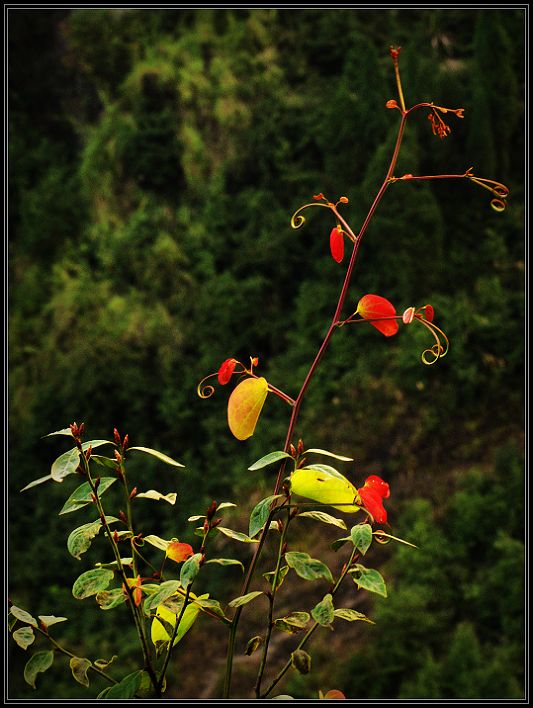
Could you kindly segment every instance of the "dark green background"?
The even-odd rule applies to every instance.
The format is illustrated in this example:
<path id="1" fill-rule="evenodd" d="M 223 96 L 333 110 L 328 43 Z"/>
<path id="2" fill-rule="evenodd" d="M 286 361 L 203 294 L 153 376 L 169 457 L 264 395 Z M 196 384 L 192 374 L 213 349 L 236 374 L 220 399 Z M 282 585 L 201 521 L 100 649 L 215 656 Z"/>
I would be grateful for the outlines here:
<path id="1" fill-rule="evenodd" d="M 94 658 L 119 654 L 125 661 L 114 673 L 121 677 L 136 660 L 135 635 L 126 633 L 127 611 L 98 613 L 93 601 L 75 602 L 69 593 L 74 578 L 108 553 L 102 542 L 77 561 L 67 554 L 65 536 L 91 515 L 56 516 L 76 484 L 73 478 L 18 493 L 31 480 L 45 475 L 66 444 L 59 438 L 41 439 L 44 434 L 84 420 L 91 438 L 110 437 L 115 426 L 136 444 L 156 447 L 186 464 L 184 472 L 132 458 L 130 475 L 139 488 L 178 492 L 177 507 L 147 501 L 136 511 L 141 531 L 192 540 L 188 515 L 202 512 L 212 499 L 237 501 L 241 512 L 228 523 L 244 531 L 251 503 L 272 492 L 272 473 L 245 471 L 256 458 L 282 447 L 290 411 L 270 396 L 253 439 L 239 444 L 227 431 L 224 389 L 205 402 L 196 396 L 196 383 L 228 357 L 260 356 L 259 373 L 295 396 L 331 319 L 345 270 L 329 257 L 330 215 L 313 209 L 300 232 L 290 229 L 290 215 L 317 192 L 351 199 L 342 212 L 357 231 L 386 173 L 399 117 L 384 104 L 397 95 L 388 46 L 402 45 L 401 68 L 407 105 L 425 101 L 465 109 L 464 121 L 449 115 L 451 136 L 440 142 L 422 110 L 410 118 L 396 174 L 462 173 L 473 164 L 476 174 L 510 186 L 509 208 L 500 215 L 489 208 L 490 194 L 468 182 L 397 183 L 389 189 L 363 241 L 345 312 L 369 291 L 390 298 L 399 310 L 431 302 L 452 346 L 447 358 L 430 368 L 419 362 L 430 335 L 415 325 L 386 340 L 371 326 L 339 330 L 308 392 L 296 432 L 307 444 L 354 456 L 356 465 L 344 470 L 359 487 L 368 474 L 380 474 L 390 483 L 389 518 L 393 532 L 419 545 L 419 550 L 388 546 L 368 558 L 388 579 L 389 599 L 365 605 L 377 625 L 337 627 L 334 641 L 325 630 L 312 646 L 314 671 L 307 677 L 290 678 L 281 692 L 316 698 L 318 689 L 341 688 L 349 698 L 518 698 L 524 695 L 523 555 L 524 257 L 524 10 L 199 9 L 179 10 L 9 10 L 9 590 L 12 601 L 35 614 L 67 615 L 70 619 L 54 631 L 74 652 Z M 183 643 L 168 693 L 176 698 L 220 695 L 216 681 L 225 639 L 213 643 L 210 622 L 202 619 Z M 25 653 L 10 640 L 10 697 L 60 697 L 96 695 L 98 681 L 86 692 L 74 683 L 62 658 L 40 679 L 37 693 L 22 682 Z M 225 603 L 239 592 L 236 571 L 211 575 L 211 593 Z M 236 695 L 250 695 L 246 666 L 237 670 Z M 316 534 L 305 549 L 319 557 L 328 544 Z"/>

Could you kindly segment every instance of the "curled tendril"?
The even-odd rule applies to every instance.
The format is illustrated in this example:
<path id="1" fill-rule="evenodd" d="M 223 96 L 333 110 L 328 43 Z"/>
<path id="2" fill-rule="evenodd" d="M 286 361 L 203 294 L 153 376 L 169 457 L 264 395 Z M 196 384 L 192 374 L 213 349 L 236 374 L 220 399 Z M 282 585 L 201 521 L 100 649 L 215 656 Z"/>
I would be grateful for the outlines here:
<path id="1" fill-rule="evenodd" d="M 380 530 L 377 530 L 373 532 L 373 534 L 376 542 L 385 545 L 391 542 L 392 538 Z"/>
<path id="2" fill-rule="evenodd" d="M 509 188 L 501 183 L 489 179 L 476 177 L 473 173 L 471 168 L 467 171 L 466 175 L 470 180 L 491 192 L 494 196 L 490 203 L 493 209 L 498 212 L 504 211 L 507 205 L 506 199 L 509 194 Z"/>
<path id="3" fill-rule="evenodd" d="M 433 346 L 423 351 L 421 358 L 424 364 L 429 365 L 435 364 L 437 360 L 446 356 L 449 349 L 449 340 L 443 331 L 431 322 L 431 323 L 419 316 L 415 318 L 422 323 L 432 334 L 436 341 Z M 444 341 L 444 346 L 439 337 L 439 333 L 441 335 Z"/>
<path id="4" fill-rule="evenodd" d="M 200 398 L 205 399 L 210 398 L 215 392 L 215 388 L 210 384 L 204 385 L 204 382 L 213 377 L 217 377 L 218 373 L 212 373 L 201 380 L 197 387 L 197 393 Z"/>
<path id="5" fill-rule="evenodd" d="M 291 227 L 294 229 L 299 229 L 304 224 L 306 220 L 304 216 L 300 212 L 309 207 L 317 206 L 322 207 L 331 208 L 333 205 L 329 203 L 320 203 L 316 202 L 312 203 L 306 204 L 301 207 L 292 215 L 291 220 Z"/>

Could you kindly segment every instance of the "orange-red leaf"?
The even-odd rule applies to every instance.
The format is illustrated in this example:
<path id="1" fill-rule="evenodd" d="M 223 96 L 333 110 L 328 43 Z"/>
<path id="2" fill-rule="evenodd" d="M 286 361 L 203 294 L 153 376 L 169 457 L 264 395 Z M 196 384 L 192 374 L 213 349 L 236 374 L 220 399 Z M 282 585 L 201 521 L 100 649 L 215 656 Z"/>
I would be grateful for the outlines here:
<path id="1" fill-rule="evenodd" d="M 344 254 L 344 241 L 343 237 L 342 232 L 338 227 L 332 229 L 330 236 L 330 248 L 331 254 L 334 260 L 339 263 L 343 260 Z"/>
<path id="2" fill-rule="evenodd" d="M 380 523 L 387 523 L 387 512 L 383 505 L 383 499 L 390 497 L 390 488 L 388 484 L 377 475 L 371 475 L 366 479 L 363 487 L 357 490 L 365 508 L 368 510 L 373 517 L 375 522 Z"/>
<path id="3" fill-rule="evenodd" d="M 429 304 L 425 306 L 425 318 L 428 322 L 432 322 L 434 318 L 434 308 Z"/>
<path id="4" fill-rule="evenodd" d="M 186 560 L 194 554 L 194 550 L 192 548 L 189 544 L 173 541 L 168 546 L 166 552 L 167 557 L 174 561 L 178 563 Z"/>
<path id="5" fill-rule="evenodd" d="M 218 374 L 218 380 L 221 385 L 227 384 L 231 378 L 234 370 L 237 363 L 237 360 L 233 358 L 229 358 L 223 362 L 219 369 Z"/>
<path id="6" fill-rule="evenodd" d="M 336 689 L 332 689 L 327 692 L 323 697 L 325 700 L 341 700 L 346 699 L 346 697 L 342 691 Z"/>
<path id="7" fill-rule="evenodd" d="M 399 328 L 398 323 L 395 319 L 382 319 L 385 318 L 391 318 L 396 316 L 396 311 L 393 305 L 387 299 L 377 295 L 371 294 L 367 294 L 360 300 L 356 311 L 359 315 L 368 321 L 385 336 L 391 336 L 397 333 Z"/>
<path id="8" fill-rule="evenodd" d="M 265 378 L 262 377 L 258 378 L 248 378 L 239 383 L 237 387 L 233 390 L 228 402 L 228 423 L 231 431 L 236 438 L 240 440 L 245 440 L 253 435 L 260 414 L 268 392 L 268 385 Z"/>

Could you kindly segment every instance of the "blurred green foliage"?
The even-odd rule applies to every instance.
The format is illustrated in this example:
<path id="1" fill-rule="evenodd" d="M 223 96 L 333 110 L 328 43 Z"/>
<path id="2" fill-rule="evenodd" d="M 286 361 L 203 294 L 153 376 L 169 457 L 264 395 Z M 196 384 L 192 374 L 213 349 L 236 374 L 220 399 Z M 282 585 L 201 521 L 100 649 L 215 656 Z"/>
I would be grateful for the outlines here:
<path id="1" fill-rule="evenodd" d="M 452 346 L 447 358 L 432 368 L 421 365 L 418 354 L 429 344 L 425 332 L 408 327 L 390 342 L 371 328 L 346 328 L 336 336 L 308 392 L 297 431 L 308 444 L 356 457 L 355 483 L 376 472 L 392 484 L 393 528 L 421 546 L 419 552 L 398 548 L 391 562 L 389 599 L 376 604 L 378 627 L 361 648 L 346 649 L 345 692 L 356 697 L 520 697 L 523 686 L 521 616 L 522 549 L 520 459 L 523 433 L 524 209 L 523 204 L 524 12 L 519 10 L 205 9 L 117 9 L 9 10 L 9 438 L 9 489 L 10 597 L 34 613 L 68 615 L 61 636 L 76 645 L 83 636 L 86 656 L 119 653 L 126 661 L 136 658 L 135 635 L 125 633 L 121 607 L 115 623 L 69 595 L 73 579 L 95 561 L 69 558 L 64 541 L 75 522 L 55 515 L 73 488 L 71 480 L 18 493 L 26 483 L 47 473 L 52 460 L 63 450 L 57 439 L 39 439 L 74 420 L 85 421 L 90 437 L 110 437 L 115 426 L 136 444 L 157 447 L 187 465 L 177 474 L 152 463 L 131 461 L 131 474 L 139 488 L 179 492 L 177 509 L 157 508 L 157 529 L 148 502 L 136 510 L 142 531 L 191 538 L 186 516 L 202 512 L 211 499 L 238 501 L 244 508 L 259 486 L 267 495 L 274 481 L 244 471 L 257 457 L 282 446 L 289 415 L 280 400 L 268 400 L 254 438 L 239 444 L 227 432 L 224 389 L 205 402 L 196 396 L 196 383 L 228 357 L 260 356 L 259 372 L 290 394 L 296 394 L 329 323 L 344 273 L 329 257 L 327 214 L 311 213 L 300 232 L 290 229 L 290 215 L 317 192 L 351 199 L 343 213 L 357 231 L 384 177 L 399 116 L 383 107 L 396 90 L 387 47 L 402 44 L 401 66 L 407 103 L 429 101 L 465 109 L 465 121 L 450 119 L 452 134 L 440 143 L 421 111 L 410 120 L 396 174 L 460 173 L 473 164 L 477 174 L 505 182 L 512 189 L 507 211 L 496 216 L 484 191 L 464 182 L 398 183 L 389 189 L 365 237 L 348 301 L 354 305 L 365 292 L 379 292 L 402 309 L 431 302 Z M 87 695 L 54 667 L 41 680 L 40 696 L 61 697 Z M 12 696 L 35 696 L 19 677 L 24 653 L 12 644 Z M 118 653 L 115 641 L 119 624 L 123 640 Z"/>

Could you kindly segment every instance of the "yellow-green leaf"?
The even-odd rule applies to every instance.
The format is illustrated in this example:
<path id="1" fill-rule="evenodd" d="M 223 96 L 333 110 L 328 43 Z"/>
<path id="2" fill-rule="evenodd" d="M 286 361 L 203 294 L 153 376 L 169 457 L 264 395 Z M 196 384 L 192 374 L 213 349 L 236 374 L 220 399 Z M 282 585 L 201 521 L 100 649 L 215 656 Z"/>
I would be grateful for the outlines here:
<path id="1" fill-rule="evenodd" d="M 262 377 L 258 378 L 248 378 L 239 383 L 232 393 L 228 403 L 228 424 L 233 435 L 240 440 L 245 440 L 253 435 L 260 414 L 268 392 L 268 385 L 265 378 Z"/>
<path id="2" fill-rule="evenodd" d="M 348 479 L 338 473 L 334 475 L 324 469 L 306 468 L 299 468 L 290 476 L 291 486 L 291 493 L 322 503 L 330 505 L 339 510 L 352 513 L 357 512 L 360 508 L 353 502 L 359 497 L 356 488 Z"/>

